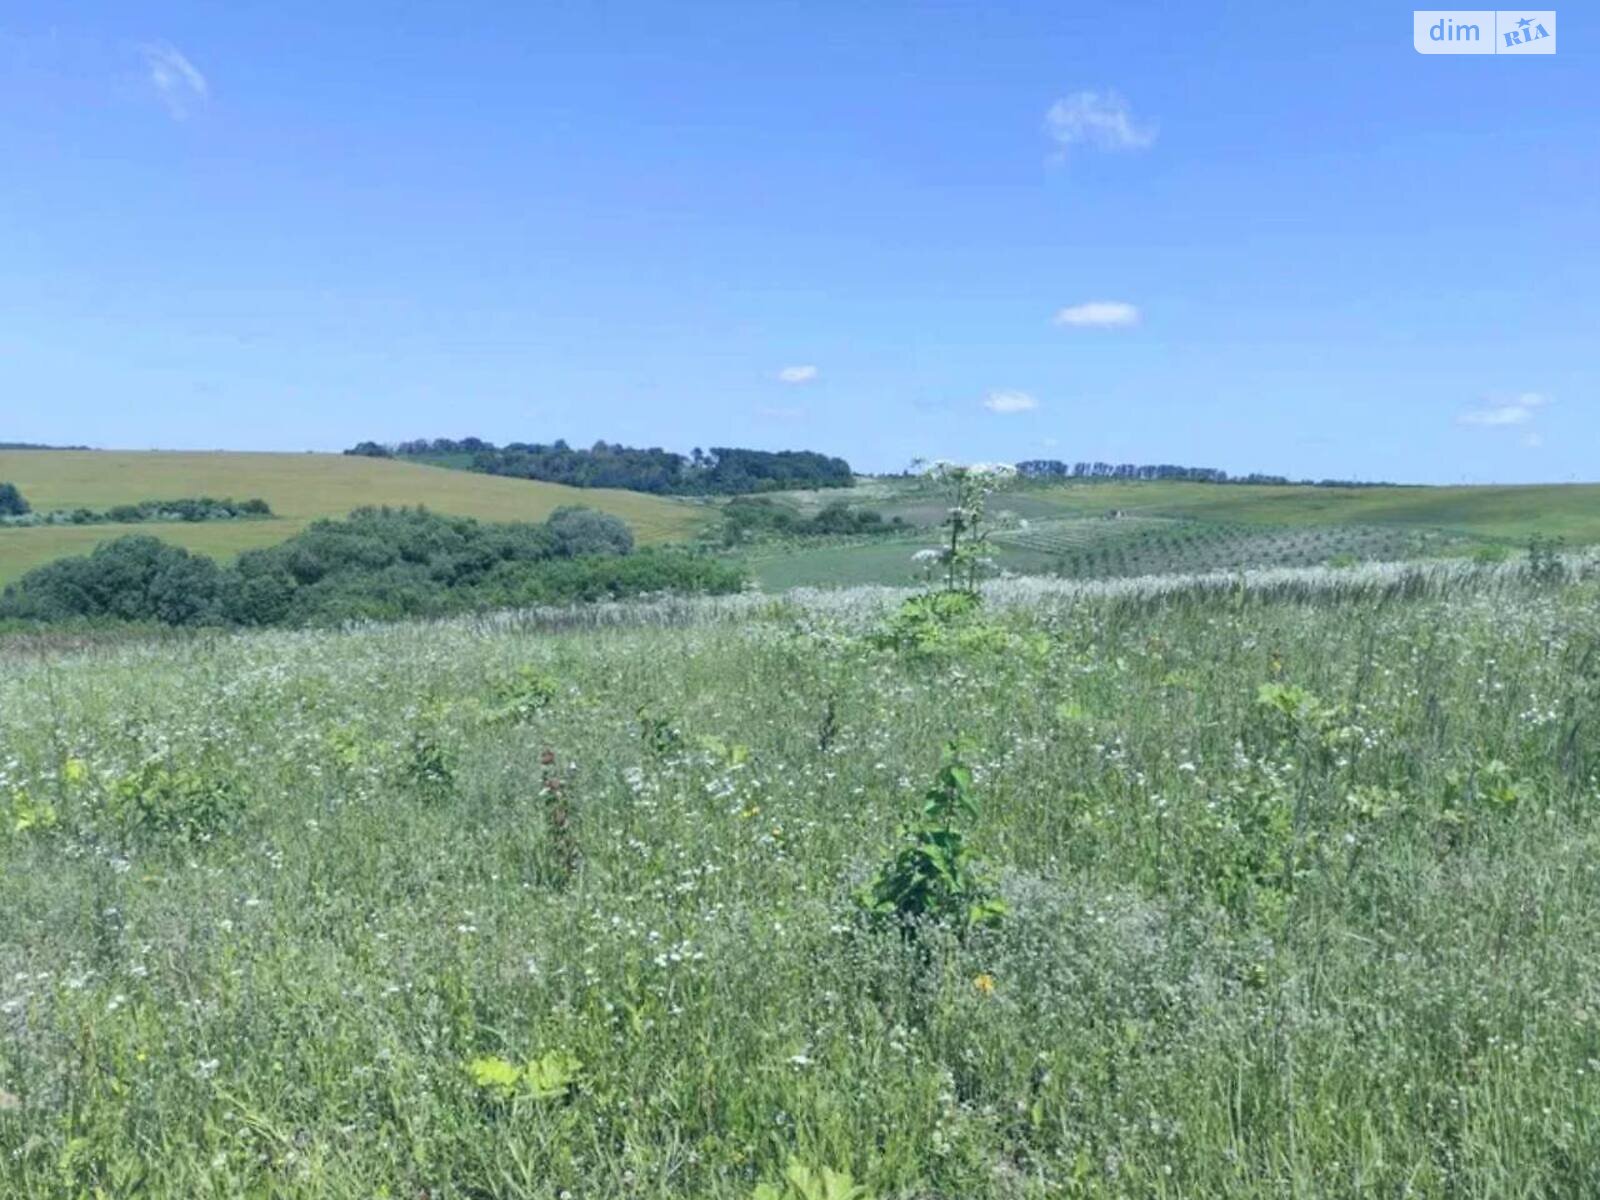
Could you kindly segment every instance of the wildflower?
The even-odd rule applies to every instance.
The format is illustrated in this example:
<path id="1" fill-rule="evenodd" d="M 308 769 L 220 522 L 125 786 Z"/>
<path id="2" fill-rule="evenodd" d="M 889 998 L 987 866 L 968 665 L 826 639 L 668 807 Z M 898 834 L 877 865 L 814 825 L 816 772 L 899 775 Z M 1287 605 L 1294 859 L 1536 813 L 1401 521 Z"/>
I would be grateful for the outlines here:
<path id="1" fill-rule="evenodd" d="M 996 986 L 993 976 L 986 972 L 975 976 L 973 980 L 973 986 L 978 993 L 986 997 L 992 995 Z"/>

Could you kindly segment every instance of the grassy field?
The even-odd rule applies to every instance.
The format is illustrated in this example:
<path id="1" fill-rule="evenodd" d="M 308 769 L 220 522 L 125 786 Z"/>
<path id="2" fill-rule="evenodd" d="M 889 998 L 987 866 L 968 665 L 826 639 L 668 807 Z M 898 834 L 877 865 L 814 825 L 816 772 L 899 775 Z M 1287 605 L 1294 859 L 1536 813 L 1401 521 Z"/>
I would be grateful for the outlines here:
<path id="1" fill-rule="evenodd" d="M 1062 503 L 1096 505 L 1152 514 L 1215 520 L 1297 525 L 1336 524 L 1399 525 L 1437 529 L 1523 543 L 1534 533 L 1562 537 L 1575 544 L 1600 543 L 1600 484 L 1538 485 L 1508 487 L 1336 488 L 1229 486 L 1161 482 L 1148 484 L 1078 485 L 1062 489 Z"/>
<path id="2" fill-rule="evenodd" d="M 1011 583 L 990 602 L 993 635 L 930 658 L 874 648 L 875 592 L 775 605 L 756 599 L 609 611 L 614 629 L 505 618 L 341 632 L 199 637 L 67 653 L 14 642 L 0 673 L 0 1191 L 10 1196 L 327 1197 L 969 1200 L 1060 1197 L 1577 1197 L 1600 1175 L 1600 607 L 1593 565 L 1587 582 L 1537 587 L 1513 567 L 1311 572 L 1267 588 Z M 947 738 L 964 737 L 978 811 L 966 835 L 1010 910 L 995 928 L 874 928 L 853 899 L 918 814 Z M 859 1193 L 782 1185 L 789 1162 L 850 1173 Z"/>
<path id="3" fill-rule="evenodd" d="M 1482 550 L 1517 552 L 1534 534 L 1563 538 L 1570 547 L 1600 542 L 1600 485 L 1469 488 L 1331 488 L 1232 486 L 1163 482 L 1025 484 L 993 498 L 990 515 L 1005 515 L 990 544 L 994 565 L 1007 572 L 1088 578 L 1459 556 Z M 930 528 L 944 519 L 946 499 L 908 479 L 870 479 L 853 488 L 779 493 L 770 497 L 808 516 L 841 501 L 923 528 L 902 536 L 756 546 L 748 556 L 753 577 L 769 591 L 798 586 L 904 585 L 921 576 L 912 554 L 938 540 Z"/>
<path id="4" fill-rule="evenodd" d="M 1044 518 L 995 532 L 988 551 L 995 567 L 1014 574 L 1093 578 L 1236 571 L 1260 568 L 1405 561 L 1457 555 L 1488 543 L 1423 527 L 1339 525 L 1289 525 L 1131 516 L 1113 520 L 1097 517 Z M 925 570 L 912 556 L 938 539 L 931 531 L 904 536 L 839 539 L 823 545 L 794 544 L 759 546 L 745 555 L 753 578 L 768 591 L 801 586 L 909 585 L 925 579 Z"/>
<path id="5" fill-rule="evenodd" d="M 342 515 L 363 505 L 425 505 L 437 511 L 498 521 L 539 520 L 561 504 L 581 504 L 617 514 L 628 521 L 642 543 L 686 538 L 706 521 L 706 509 L 688 503 L 619 490 L 581 489 L 354 456 L 215 452 L 0 451 L 0 480 L 15 483 L 36 509 L 99 508 L 142 500 L 202 496 L 266 499 L 277 519 L 194 524 L 64 526 L 0 529 L 0 585 L 55 557 L 87 552 L 100 542 L 130 533 L 151 534 L 221 559 L 286 539 L 317 517 Z"/>
<path id="6" fill-rule="evenodd" d="M 1523 543 L 1534 533 L 1563 537 L 1573 545 L 1600 543 L 1600 484 L 1458 487 L 1396 487 L 1340 488 L 1242 486 L 1154 481 L 1150 482 L 1030 484 L 1008 493 L 992 506 L 1034 520 L 1103 516 L 1114 509 L 1134 516 L 1293 526 L 1338 525 L 1390 525 L 1430 529 L 1487 539 Z M 919 525 L 937 523 L 943 516 L 941 500 L 904 480 L 869 480 L 856 488 L 783 493 L 781 497 L 807 513 L 839 499 L 867 506 Z"/>

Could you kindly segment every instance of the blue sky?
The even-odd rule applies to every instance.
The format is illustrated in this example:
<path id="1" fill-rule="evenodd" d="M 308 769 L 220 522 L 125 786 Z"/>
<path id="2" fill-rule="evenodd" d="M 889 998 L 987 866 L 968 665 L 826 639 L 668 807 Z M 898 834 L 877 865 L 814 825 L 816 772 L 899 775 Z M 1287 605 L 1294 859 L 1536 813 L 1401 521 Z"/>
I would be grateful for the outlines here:
<path id="1" fill-rule="evenodd" d="M 1561 9 L 1556 56 L 1421 57 L 1412 50 L 1411 9 L 1385 4 L 1321 6 L 1030 3 L 137 4 L 14 5 L 0 29 L 0 438 L 137 447 L 321 449 L 415 436 L 820 448 L 872 469 L 898 469 L 913 457 L 1106 459 L 1437 482 L 1600 479 L 1600 23 L 1585 9 Z"/>

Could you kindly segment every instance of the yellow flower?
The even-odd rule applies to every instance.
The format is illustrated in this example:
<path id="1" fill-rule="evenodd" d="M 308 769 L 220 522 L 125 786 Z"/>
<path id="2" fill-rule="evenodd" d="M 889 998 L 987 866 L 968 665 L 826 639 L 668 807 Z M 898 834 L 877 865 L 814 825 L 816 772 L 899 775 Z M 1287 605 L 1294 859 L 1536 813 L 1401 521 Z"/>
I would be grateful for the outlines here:
<path id="1" fill-rule="evenodd" d="M 993 976 L 988 973 L 979 973 L 973 980 L 973 986 L 980 994 L 987 997 L 993 994 L 996 985 Z"/>

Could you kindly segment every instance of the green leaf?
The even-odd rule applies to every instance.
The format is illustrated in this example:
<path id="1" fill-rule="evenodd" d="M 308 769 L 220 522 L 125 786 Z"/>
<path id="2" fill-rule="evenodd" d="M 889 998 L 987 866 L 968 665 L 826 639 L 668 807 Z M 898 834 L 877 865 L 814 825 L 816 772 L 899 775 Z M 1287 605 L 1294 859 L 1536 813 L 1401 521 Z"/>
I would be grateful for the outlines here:
<path id="1" fill-rule="evenodd" d="M 523 1074 L 530 1095 L 541 1099 L 564 1095 L 570 1086 L 575 1082 L 582 1065 L 579 1059 L 568 1050 L 553 1050 L 528 1063 Z"/>
<path id="2" fill-rule="evenodd" d="M 482 1056 L 469 1061 L 467 1069 L 477 1086 L 486 1090 L 494 1091 L 508 1097 L 515 1091 L 522 1074 L 515 1066 L 506 1060 L 493 1056 Z"/>

